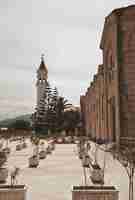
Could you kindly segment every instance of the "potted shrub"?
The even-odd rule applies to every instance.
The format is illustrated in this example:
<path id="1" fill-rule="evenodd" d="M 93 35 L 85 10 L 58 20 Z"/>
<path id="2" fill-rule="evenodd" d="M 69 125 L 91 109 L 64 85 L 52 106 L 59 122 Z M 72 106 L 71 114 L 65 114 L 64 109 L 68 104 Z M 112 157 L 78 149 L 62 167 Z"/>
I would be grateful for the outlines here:
<path id="1" fill-rule="evenodd" d="M 8 178 L 8 171 L 6 167 L 4 167 L 4 165 L 7 160 L 7 156 L 5 152 L 3 151 L 1 151 L 0 154 L 0 183 L 5 183 L 7 178 Z"/>
<path id="2" fill-rule="evenodd" d="M 41 149 L 39 153 L 39 158 L 42 159 L 46 158 L 46 152 L 44 146 L 44 142 L 41 142 Z"/>
<path id="3" fill-rule="evenodd" d="M 9 200 L 13 200 L 17 199 L 26 200 L 26 190 L 27 190 L 25 185 L 18 185 L 17 182 L 17 176 L 19 173 L 19 168 L 15 167 L 15 169 L 11 172 L 10 177 L 11 175 L 10 181 L 11 179 L 11 184 L 9 185 L 0 185 L 0 199 L 7 200 L 7 199 Z"/>
<path id="4" fill-rule="evenodd" d="M 29 159 L 29 167 L 35 167 L 36 168 L 39 164 L 39 147 L 40 139 L 36 137 L 32 139 L 34 140 L 32 141 L 35 146 L 35 148 L 33 150 L 33 154 Z"/>

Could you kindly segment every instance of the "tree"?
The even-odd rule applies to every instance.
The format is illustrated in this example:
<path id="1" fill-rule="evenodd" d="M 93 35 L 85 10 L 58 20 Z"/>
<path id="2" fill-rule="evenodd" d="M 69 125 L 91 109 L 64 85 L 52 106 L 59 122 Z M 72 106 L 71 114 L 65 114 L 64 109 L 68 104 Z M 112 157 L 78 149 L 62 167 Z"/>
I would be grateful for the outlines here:
<path id="1" fill-rule="evenodd" d="M 30 122 L 29 121 L 21 120 L 15 120 L 14 122 L 10 124 L 10 128 L 19 129 L 30 129 L 31 127 Z"/>
<path id="2" fill-rule="evenodd" d="M 48 119 L 50 127 L 49 127 L 52 132 L 55 131 L 56 131 L 57 125 L 57 102 L 59 97 L 58 95 L 58 91 L 56 87 L 52 90 L 50 105 L 48 111 Z"/>
<path id="3" fill-rule="evenodd" d="M 56 127 L 56 113 L 54 109 L 53 110 L 53 106 L 49 106 L 47 112 L 46 118 L 48 129 L 51 129 L 49 130 L 54 131 Z"/>
<path id="4" fill-rule="evenodd" d="M 33 127 L 35 130 L 35 132 L 46 132 L 47 130 L 47 119 L 48 103 L 48 90 L 50 89 L 47 89 L 51 86 L 49 86 L 49 82 L 48 85 L 44 90 L 42 97 L 41 96 L 40 101 L 38 107 L 37 107 L 35 112 L 32 117 L 33 121 Z"/>
<path id="5" fill-rule="evenodd" d="M 0 151 L 0 169 L 7 160 L 7 156 L 5 152 Z"/>
<path id="6" fill-rule="evenodd" d="M 117 159 L 120 163 L 125 169 L 127 173 L 129 180 L 129 200 L 133 200 L 133 187 L 134 183 L 133 182 L 134 178 L 135 166 L 135 147 L 133 145 L 129 146 L 121 145 L 118 147 L 115 143 L 110 150 L 113 155 L 114 159 Z"/>
<path id="7" fill-rule="evenodd" d="M 58 91 L 56 87 L 53 90 L 51 87 L 49 83 L 48 83 L 47 87 L 46 87 L 42 96 L 40 100 L 40 102 L 38 108 L 36 110 L 35 114 L 33 116 L 34 126 L 36 130 L 36 132 L 48 132 L 48 129 L 51 129 L 49 130 L 54 131 L 56 128 L 56 120 L 57 122 L 56 115 L 56 111 L 58 96 Z"/>
<path id="8" fill-rule="evenodd" d="M 64 110 L 71 107 L 73 105 L 67 102 L 69 101 L 63 98 L 65 97 L 59 97 L 57 101 L 56 109 L 57 119 L 57 123 L 58 127 L 60 127 L 61 128 L 63 124 L 64 120 Z"/>
<path id="9" fill-rule="evenodd" d="M 45 129 L 45 131 L 49 129 L 52 131 L 56 131 L 56 129 L 61 129 L 63 126 L 64 114 L 64 110 L 70 107 L 71 107 L 72 104 L 69 104 L 67 100 L 63 97 L 59 96 L 59 94 L 57 88 L 52 89 L 49 83 L 48 84 L 44 91 L 43 95 L 40 100 L 39 105 L 32 117 L 33 119 L 34 128 L 39 132 L 40 131 L 44 132 Z"/>
<path id="10" fill-rule="evenodd" d="M 54 89 L 50 88 L 50 86 L 46 89 L 48 90 L 47 93 L 48 94 L 47 97 L 47 111 L 46 118 L 48 129 L 52 130 L 50 131 L 52 132 L 56 130 L 57 124 L 56 111 L 58 96 L 58 91 L 56 87 Z"/>
<path id="11" fill-rule="evenodd" d="M 46 98 L 47 94 L 46 96 L 46 92 L 45 91 L 41 99 L 40 100 L 38 108 L 36 108 L 36 112 L 34 114 L 33 122 L 35 131 L 38 132 L 43 131 L 44 127 L 45 126 L 47 122 L 46 123 L 46 118 L 48 106 Z"/>
<path id="12" fill-rule="evenodd" d="M 53 96 L 52 91 L 52 89 L 49 83 L 48 84 L 45 90 L 46 98 L 46 100 L 48 104 L 48 106 L 50 106 L 52 99 L 52 94 Z"/>
<path id="13" fill-rule="evenodd" d="M 64 126 L 67 130 L 71 130 L 75 129 L 80 122 L 81 121 L 80 112 L 77 110 L 68 110 L 64 112 L 64 125 L 66 126 Z"/>

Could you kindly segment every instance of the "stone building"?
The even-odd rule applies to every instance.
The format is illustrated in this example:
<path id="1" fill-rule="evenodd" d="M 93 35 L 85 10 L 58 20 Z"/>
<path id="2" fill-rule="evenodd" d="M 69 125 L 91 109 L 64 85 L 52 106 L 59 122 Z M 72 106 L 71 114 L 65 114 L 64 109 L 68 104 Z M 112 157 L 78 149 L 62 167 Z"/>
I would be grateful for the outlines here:
<path id="1" fill-rule="evenodd" d="M 86 133 L 87 134 L 94 138 L 103 140 L 121 142 L 127 142 L 133 141 L 133 138 L 135 138 L 135 67 L 134 69 L 135 63 L 135 5 L 126 7 L 113 10 L 105 19 L 105 22 L 102 35 L 100 46 L 103 56 L 103 64 L 98 67 L 97 73 L 94 77 L 92 82 L 85 95 L 82 97 L 80 99 Z"/>
<path id="2" fill-rule="evenodd" d="M 48 80 L 47 82 L 48 76 L 48 70 L 46 64 L 45 65 L 43 54 L 41 57 L 41 62 L 39 67 L 37 71 L 37 80 L 36 84 L 37 90 L 37 108 L 39 108 L 40 104 L 40 102 L 44 94 L 44 92 L 46 88 L 48 85 Z"/>

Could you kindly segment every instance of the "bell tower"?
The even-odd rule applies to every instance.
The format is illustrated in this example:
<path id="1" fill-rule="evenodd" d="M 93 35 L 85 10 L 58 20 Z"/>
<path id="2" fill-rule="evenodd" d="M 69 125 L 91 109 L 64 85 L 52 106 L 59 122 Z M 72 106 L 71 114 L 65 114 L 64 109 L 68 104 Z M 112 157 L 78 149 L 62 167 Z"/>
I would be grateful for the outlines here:
<path id="1" fill-rule="evenodd" d="M 37 90 L 37 108 L 39 107 L 40 101 L 44 94 L 44 92 L 46 88 L 48 85 L 48 80 L 47 82 L 48 76 L 48 70 L 44 60 L 44 56 L 42 53 L 41 58 L 41 62 L 39 67 L 37 71 L 37 80 L 36 84 Z"/>

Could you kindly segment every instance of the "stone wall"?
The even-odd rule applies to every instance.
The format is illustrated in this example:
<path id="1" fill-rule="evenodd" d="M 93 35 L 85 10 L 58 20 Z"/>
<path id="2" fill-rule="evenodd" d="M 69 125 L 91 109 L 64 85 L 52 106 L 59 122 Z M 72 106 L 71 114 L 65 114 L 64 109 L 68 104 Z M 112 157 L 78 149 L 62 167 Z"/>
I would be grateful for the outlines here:
<path id="1" fill-rule="evenodd" d="M 93 76 L 93 80 L 84 96 L 85 100 L 85 109 L 83 109 L 83 114 L 85 117 L 85 129 L 88 136 L 89 134 L 92 138 L 110 141 L 114 141 L 120 143 L 121 137 L 123 142 L 123 138 L 131 138 L 135 137 L 135 75 L 135 13 L 135 6 L 128 6 L 128 7 L 117 9 L 111 12 L 111 14 L 106 17 L 102 36 L 100 46 L 102 50 L 103 58 L 103 65 L 99 66 L 97 74 Z"/>

